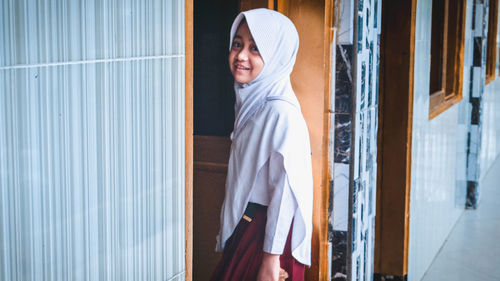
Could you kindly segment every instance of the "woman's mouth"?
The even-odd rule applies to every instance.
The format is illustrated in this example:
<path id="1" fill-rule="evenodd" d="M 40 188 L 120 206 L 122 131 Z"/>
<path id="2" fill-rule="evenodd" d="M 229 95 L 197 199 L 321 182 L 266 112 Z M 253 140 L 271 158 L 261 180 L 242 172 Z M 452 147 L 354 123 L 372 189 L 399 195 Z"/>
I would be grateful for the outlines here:
<path id="1" fill-rule="evenodd" d="M 249 69 L 251 68 L 247 67 L 240 65 L 235 65 L 235 69 L 238 70 L 251 70 Z"/>

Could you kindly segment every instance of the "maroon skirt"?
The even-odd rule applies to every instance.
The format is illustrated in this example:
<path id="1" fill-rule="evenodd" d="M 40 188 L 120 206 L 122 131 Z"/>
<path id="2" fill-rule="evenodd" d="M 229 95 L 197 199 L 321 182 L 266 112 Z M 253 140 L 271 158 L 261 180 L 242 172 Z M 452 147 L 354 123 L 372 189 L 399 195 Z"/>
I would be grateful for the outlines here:
<path id="1" fill-rule="evenodd" d="M 267 208 L 261 205 L 257 210 L 251 222 L 241 219 L 234 232 L 231 237 L 227 240 L 223 255 L 215 270 L 210 280 L 213 281 L 255 281 L 259 271 L 263 256 L 263 248 L 267 215 Z M 287 281 L 304 281 L 305 266 L 293 258 L 291 252 L 291 235 L 292 231 L 289 231 L 285 247 L 280 259 L 280 267 L 284 269 L 288 274 Z M 291 228 L 293 227 L 293 222 Z"/>

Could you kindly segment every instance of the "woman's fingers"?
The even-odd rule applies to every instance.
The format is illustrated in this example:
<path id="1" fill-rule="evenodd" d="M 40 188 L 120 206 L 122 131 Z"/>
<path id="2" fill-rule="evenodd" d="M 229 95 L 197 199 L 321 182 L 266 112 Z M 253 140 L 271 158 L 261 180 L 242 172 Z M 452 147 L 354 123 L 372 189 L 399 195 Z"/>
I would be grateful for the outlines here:
<path id="1" fill-rule="evenodd" d="M 279 259 L 280 255 L 279 255 L 264 253 L 262 263 L 259 270 L 257 281 L 279 281 L 280 275 L 280 261 Z"/>

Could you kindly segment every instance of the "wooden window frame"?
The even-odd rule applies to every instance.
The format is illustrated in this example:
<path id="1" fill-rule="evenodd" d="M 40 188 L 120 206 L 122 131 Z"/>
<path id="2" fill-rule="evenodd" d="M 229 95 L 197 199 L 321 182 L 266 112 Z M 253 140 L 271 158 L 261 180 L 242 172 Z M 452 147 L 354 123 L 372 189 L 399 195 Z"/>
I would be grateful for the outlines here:
<path id="1" fill-rule="evenodd" d="M 431 40 L 431 64 L 429 89 L 430 95 L 429 121 L 462 100 L 462 88 L 464 60 L 465 24 L 465 12 L 466 4 L 464 0 L 432 0 L 443 2 L 443 22 L 442 26 L 437 26 L 437 22 L 432 23 L 431 39 L 438 38 L 434 33 L 442 27 L 442 41 L 438 40 Z M 441 63 L 437 63 L 433 64 L 432 58 L 432 54 L 438 52 L 442 57 Z M 439 11 L 432 11 L 433 18 L 440 18 L 435 14 Z M 435 86 L 432 81 L 439 83 L 437 91 L 433 86 Z"/>
<path id="2" fill-rule="evenodd" d="M 486 70 L 486 85 L 495 79 L 495 75 L 497 59 L 497 43 L 498 19 L 498 0 L 490 0 L 489 2 L 488 23 L 487 44 Z"/>

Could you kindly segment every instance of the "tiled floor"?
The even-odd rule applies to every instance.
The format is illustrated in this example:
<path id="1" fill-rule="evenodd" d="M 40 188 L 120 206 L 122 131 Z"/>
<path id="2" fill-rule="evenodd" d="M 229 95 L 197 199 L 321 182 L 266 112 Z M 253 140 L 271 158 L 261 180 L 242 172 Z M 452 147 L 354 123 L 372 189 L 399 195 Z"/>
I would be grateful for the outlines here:
<path id="1" fill-rule="evenodd" d="M 437 256 L 424 276 L 422 281 L 454 281 L 459 280 L 476 281 L 500 281 L 500 159 L 497 159 L 494 165 L 490 169 L 481 184 L 480 190 L 481 194 L 480 203 L 477 210 L 466 210 L 453 229 Z"/>

